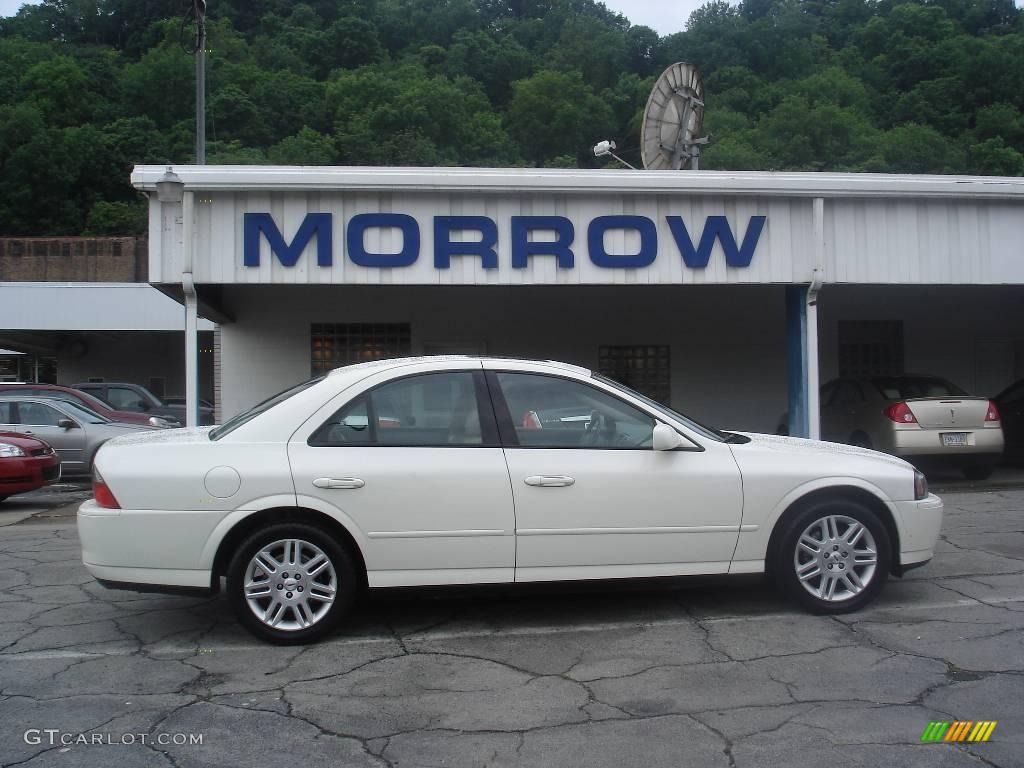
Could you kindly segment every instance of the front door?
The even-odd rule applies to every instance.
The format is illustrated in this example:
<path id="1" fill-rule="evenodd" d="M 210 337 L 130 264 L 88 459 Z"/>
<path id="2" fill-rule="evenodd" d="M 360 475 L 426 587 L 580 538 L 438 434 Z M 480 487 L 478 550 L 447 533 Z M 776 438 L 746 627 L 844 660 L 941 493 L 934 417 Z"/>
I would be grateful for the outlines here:
<path id="1" fill-rule="evenodd" d="M 466 369 L 413 375 L 383 383 L 353 398 L 303 437 L 302 429 L 288 446 L 297 495 L 311 497 L 351 520 L 361 533 L 370 586 L 406 586 L 423 584 L 513 581 L 515 560 L 514 515 L 509 479 L 481 369 Z"/>
<path id="2" fill-rule="evenodd" d="M 728 445 L 709 439 L 686 450 L 654 451 L 652 447 L 653 416 L 597 385 L 571 378 L 511 370 L 497 370 L 487 375 L 502 431 L 516 509 L 516 581 L 532 581 L 727 572 L 741 525 L 742 495 L 739 471 Z"/>
<path id="3" fill-rule="evenodd" d="M 69 430 L 58 425 L 61 420 L 74 420 L 46 403 L 28 401 L 12 402 L 16 425 L 0 425 L 0 429 L 8 429 L 35 437 L 44 441 L 54 448 L 62 462 L 63 472 L 70 473 L 79 472 L 86 469 L 84 455 L 86 437 L 83 429 L 77 425 Z"/>

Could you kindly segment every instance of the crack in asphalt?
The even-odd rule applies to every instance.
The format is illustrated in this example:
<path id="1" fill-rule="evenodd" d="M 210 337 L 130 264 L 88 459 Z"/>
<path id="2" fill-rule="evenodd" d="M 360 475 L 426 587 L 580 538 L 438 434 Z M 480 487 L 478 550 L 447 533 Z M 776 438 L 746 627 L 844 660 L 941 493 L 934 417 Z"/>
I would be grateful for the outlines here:
<path id="1" fill-rule="evenodd" d="M 68 634 L 46 642 L 49 650 L 81 649 L 82 656 L 57 657 L 55 668 L 21 670 L 18 680 L 6 678 L 0 690 L 0 707 L 16 707 L 20 698 L 43 706 L 78 698 L 126 695 L 121 691 L 91 691 L 71 671 L 96 659 L 138 659 L 137 664 L 159 663 L 161 686 L 138 682 L 145 690 L 130 695 L 173 695 L 182 700 L 115 715 L 84 732 L 97 732 L 123 715 L 144 713 L 150 737 L 199 706 L 301 723 L 313 729 L 314 739 L 349 740 L 367 764 L 396 768 L 400 738 L 428 734 L 456 739 L 462 734 L 514 736 L 514 744 L 482 746 L 478 764 L 498 761 L 508 748 L 513 759 L 521 760 L 529 737 L 555 729 L 600 728 L 602 723 L 653 723 L 675 717 L 704 733 L 732 768 L 739 764 L 734 748 L 756 737 L 781 739 L 797 726 L 825 734 L 824 742 L 837 747 L 912 744 L 917 734 L 908 734 L 907 742 L 882 742 L 806 720 L 806 716 L 821 706 L 849 705 L 850 712 L 912 706 L 956 720 L 956 714 L 935 706 L 935 693 L 963 686 L 1021 680 L 1024 670 L 962 668 L 952 661 L 951 644 L 1018 636 L 1024 626 L 1009 625 L 1022 613 L 997 600 L 1012 586 L 1024 594 L 1019 578 L 1024 570 L 1002 571 L 994 561 L 989 571 L 936 575 L 904 580 L 908 585 L 926 581 L 964 600 L 963 604 L 943 606 L 945 611 L 983 607 L 1000 610 L 976 619 L 874 615 L 870 612 L 813 619 L 793 613 L 813 631 L 831 625 L 841 630 L 842 640 L 827 635 L 810 643 L 825 647 L 801 648 L 799 634 L 778 640 L 780 650 L 748 656 L 744 632 L 757 632 L 756 613 L 701 615 L 700 594 L 675 592 L 668 599 L 685 620 L 617 622 L 608 628 L 592 627 L 586 641 L 566 637 L 579 645 L 568 658 L 533 657 L 524 638 L 543 637 L 545 633 L 507 633 L 488 605 L 453 610 L 441 601 L 403 633 L 394 619 L 370 619 L 385 632 L 377 641 L 388 645 L 342 670 L 316 670 L 318 646 L 305 646 L 270 662 L 254 650 L 252 668 L 203 663 L 236 625 L 222 617 L 224 606 L 219 599 L 161 602 L 161 598 L 112 599 L 67 568 L 78 556 L 74 530 L 57 528 L 0 541 L 7 579 L 0 592 L 8 604 L 18 604 L 22 613 L 44 605 L 23 620 L 0 623 L 31 627 L 31 631 L 0 645 L 0 664 L 40 652 L 28 647 L 46 630 Z M 631 710 L 629 680 L 675 670 L 717 668 L 726 676 L 733 667 L 778 686 L 777 704 L 751 703 L 749 698 L 732 692 L 719 707 L 696 708 L 659 699 L 657 714 Z M 805 678 L 830 652 L 858 648 L 871 649 L 873 656 L 863 667 L 867 674 L 886 675 L 885 665 L 899 659 L 916 659 L 939 667 L 911 667 L 906 673 L 907 694 L 898 701 L 879 702 L 862 696 L 815 697 Z M 501 728 L 500 711 L 465 712 L 469 722 L 459 729 L 445 724 L 446 712 L 430 708 L 456 706 L 462 697 L 477 693 L 532 702 L 534 685 L 544 685 L 551 714 L 537 725 L 528 705 L 519 722 Z M 330 684 L 352 685 L 346 681 L 372 680 L 384 693 L 355 690 L 348 697 L 389 710 L 387 734 L 355 722 L 347 733 L 343 715 L 321 712 L 311 701 L 339 697 Z M 698 660 L 634 665 L 643 653 L 646 631 L 657 626 L 676 634 Z M 487 675 L 460 683 L 443 678 L 445 667 L 423 667 L 432 660 L 450 659 L 502 669 L 520 678 L 507 683 Z M 721 720 L 724 716 L 753 718 L 772 707 L 794 707 L 794 711 L 768 727 L 738 733 Z M 981 542 L 966 542 L 948 529 L 941 539 L 960 554 L 978 553 L 1005 561 L 1024 562 L 1024 556 L 993 552 Z M 435 632 L 463 620 L 492 627 L 491 631 L 450 637 Z M 142 746 L 176 768 L 184 762 L 186 752 L 149 743 Z M 928 629 L 930 654 L 903 643 L 924 627 Z M 993 591 L 987 598 L 970 595 L 955 586 L 957 580 L 973 582 Z M 978 754 L 969 744 L 955 747 L 982 765 L 999 766 L 998 758 Z M 610 634 L 633 633 L 628 650 L 607 650 Z M 190 610 L 197 618 L 185 629 L 173 627 L 172 613 Z M 394 676 L 400 669 L 426 670 L 424 679 L 402 681 Z M 454 640 L 462 647 L 484 639 L 489 645 L 478 653 L 445 646 Z M 58 747 L 54 745 L 4 765 L 18 766 Z M 526 600 L 504 606 L 511 615 L 532 609 Z M 93 649 L 113 643 L 126 644 L 116 655 Z M 984 630 L 980 633 L 958 637 L 957 625 Z M 1024 499 L 1024 492 L 1002 495 L 1007 499 Z M 970 531 L 960 534 L 979 538 L 986 530 Z M 84 632 L 102 639 L 80 642 Z M 586 672 L 585 666 L 595 664 L 601 674 Z M 266 695 L 267 699 L 242 702 L 242 698 Z M 885 626 L 887 635 L 879 638 L 877 628 Z M 67 612 L 67 621 L 53 621 Z M 563 634 L 574 635 L 570 624 Z"/>

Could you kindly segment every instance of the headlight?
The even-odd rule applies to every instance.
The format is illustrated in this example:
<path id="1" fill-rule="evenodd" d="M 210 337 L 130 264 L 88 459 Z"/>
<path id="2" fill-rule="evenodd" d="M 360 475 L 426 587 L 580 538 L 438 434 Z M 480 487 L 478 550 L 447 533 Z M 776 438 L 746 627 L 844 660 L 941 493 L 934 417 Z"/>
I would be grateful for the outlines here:
<path id="1" fill-rule="evenodd" d="M 16 445 L 8 443 L 0 442 L 0 458 L 24 457 L 26 455 L 23 449 Z"/>
<path id="2" fill-rule="evenodd" d="M 923 473 L 915 468 L 914 473 L 914 496 L 915 500 L 921 500 L 927 498 L 929 493 L 927 479 Z"/>

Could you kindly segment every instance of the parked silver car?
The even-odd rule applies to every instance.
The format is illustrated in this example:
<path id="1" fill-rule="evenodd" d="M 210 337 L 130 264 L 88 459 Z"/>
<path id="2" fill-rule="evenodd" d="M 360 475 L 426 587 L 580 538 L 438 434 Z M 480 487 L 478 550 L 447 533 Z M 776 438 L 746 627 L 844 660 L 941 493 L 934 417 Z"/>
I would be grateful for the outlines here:
<path id="1" fill-rule="evenodd" d="M 0 397 L 0 431 L 16 432 L 41 439 L 52 446 L 61 459 L 61 472 L 63 476 L 88 474 L 96 452 L 103 443 L 112 438 L 126 434 L 150 431 L 152 427 L 114 422 L 83 406 L 62 399 L 11 395 Z"/>
<path id="2" fill-rule="evenodd" d="M 918 375 L 902 375 L 865 378 L 847 378 L 834 380 L 821 388 L 821 439 L 875 449 L 899 456 L 920 465 L 945 465 L 960 468 L 969 479 L 986 479 L 1003 453 L 1004 439 L 998 408 L 988 398 L 971 396 L 955 385 L 939 377 Z"/>

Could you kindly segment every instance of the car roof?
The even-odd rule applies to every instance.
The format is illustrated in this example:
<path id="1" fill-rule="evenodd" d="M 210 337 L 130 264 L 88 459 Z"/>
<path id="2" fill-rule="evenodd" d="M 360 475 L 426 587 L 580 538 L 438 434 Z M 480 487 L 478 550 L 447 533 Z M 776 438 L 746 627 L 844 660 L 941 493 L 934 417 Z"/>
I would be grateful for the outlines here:
<path id="1" fill-rule="evenodd" d="M 435 363 L 471 362 L 488 364 L 515 363 L 531 363 L 549 367 L 561 369 L 579 374 L 591 374 L 590 369 L 558 361 L 544 360 L 506 356 L 444 355 L 416 356 L 375 360 L 335 368 L 328 372 L 327 376 L 345 375 L 355 372 L 371 370 L 383 370 L 411 365 Z"/>

